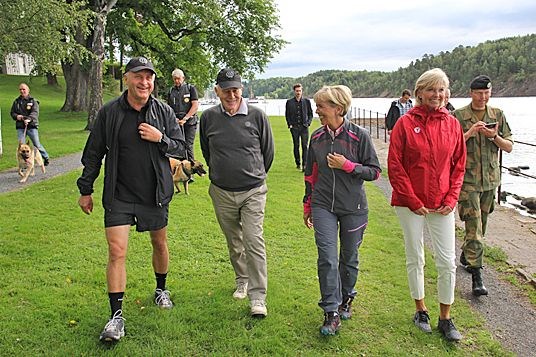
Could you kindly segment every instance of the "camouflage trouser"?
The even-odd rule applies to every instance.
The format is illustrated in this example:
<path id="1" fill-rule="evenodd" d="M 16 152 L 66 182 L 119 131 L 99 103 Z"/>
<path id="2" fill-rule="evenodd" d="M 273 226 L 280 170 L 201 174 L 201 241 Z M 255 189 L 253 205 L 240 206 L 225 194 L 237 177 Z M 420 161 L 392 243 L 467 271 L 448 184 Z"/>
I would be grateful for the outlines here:
<path id="1" fill-rule="evenodd" d="M 493 212 L 495 204 L 495 190 L 480 192 L 471 192 L 461 191 L 458 203 L 458 209 L 460 218 L 465 224 L 465 236 L 462 248 L 469 267 L 478 268 L 482 267 L 483 253 L 483 247 L 482 238 L 485 236 L 488 218 L 489 214 Z"/>

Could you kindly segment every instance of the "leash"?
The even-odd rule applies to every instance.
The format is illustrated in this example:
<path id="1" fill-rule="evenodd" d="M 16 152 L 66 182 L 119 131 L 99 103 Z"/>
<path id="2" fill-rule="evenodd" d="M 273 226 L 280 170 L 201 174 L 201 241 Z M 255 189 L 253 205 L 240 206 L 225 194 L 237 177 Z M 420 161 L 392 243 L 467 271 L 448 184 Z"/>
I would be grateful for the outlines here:
<path id="1" fill-rule="evenodd" d="M 21 142 L 21 143 L 25 143 L 24 142 L 26 138 L 27 129 L 28 127 L 28 123 L 25 122 L 25 126 L 24 131 L 23 138 Z"/>

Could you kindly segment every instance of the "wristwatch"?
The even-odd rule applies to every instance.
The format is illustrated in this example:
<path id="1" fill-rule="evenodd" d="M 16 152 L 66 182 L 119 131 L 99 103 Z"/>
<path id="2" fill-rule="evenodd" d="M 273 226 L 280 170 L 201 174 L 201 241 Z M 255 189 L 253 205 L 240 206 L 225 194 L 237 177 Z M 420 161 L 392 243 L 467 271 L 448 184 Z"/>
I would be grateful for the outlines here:
<path id="1" fill-rule="evenodd" d="M 497 138 L 498 134 L 496 134 L 492 137 L 489 137 L 488 140 L 492 142 Z"/>

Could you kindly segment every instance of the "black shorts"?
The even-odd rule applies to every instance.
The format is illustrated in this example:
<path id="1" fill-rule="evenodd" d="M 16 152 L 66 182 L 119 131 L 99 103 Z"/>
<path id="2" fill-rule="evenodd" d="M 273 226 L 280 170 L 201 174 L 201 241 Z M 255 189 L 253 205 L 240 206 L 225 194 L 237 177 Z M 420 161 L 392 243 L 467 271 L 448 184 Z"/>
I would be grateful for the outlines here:
<path id="1" fill-rule="evenodd" d="M 136 229 L 138 232 L 155 231 L 166 227 L 168 223 L 168 211 L 169 206 L 165 205 L 161 207 L 157 206 L 151 206 L 135 203 L 124 202 L 116 199 L 111 205 L 105 208 L 104 221 L 105 227 L 110 227 L 124 225 L 136 225 Z"/>

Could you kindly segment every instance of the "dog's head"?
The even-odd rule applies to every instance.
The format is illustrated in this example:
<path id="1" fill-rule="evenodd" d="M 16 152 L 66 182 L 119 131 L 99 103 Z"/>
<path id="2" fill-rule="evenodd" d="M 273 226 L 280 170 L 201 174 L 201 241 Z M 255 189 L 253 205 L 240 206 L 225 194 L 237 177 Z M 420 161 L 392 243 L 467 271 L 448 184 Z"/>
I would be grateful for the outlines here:
<path id="1" fill-rule="evenodd" d="M 197 174 L 202 177 L 208 172 L 204 169 L 204 168 L 203 164 L 200 161 L 194 160 L 192 165 L 191 170 L 192 174 Z"/>
<path id="2" fill-rule="evenodd" d="M 18 152 L 21 159 L 26 160 L 30 159 L 32 151 L 32 149 L 29 144 L 29 142 L 25 144 L 23 142 L 19 142 L 18 148 Z"/>

